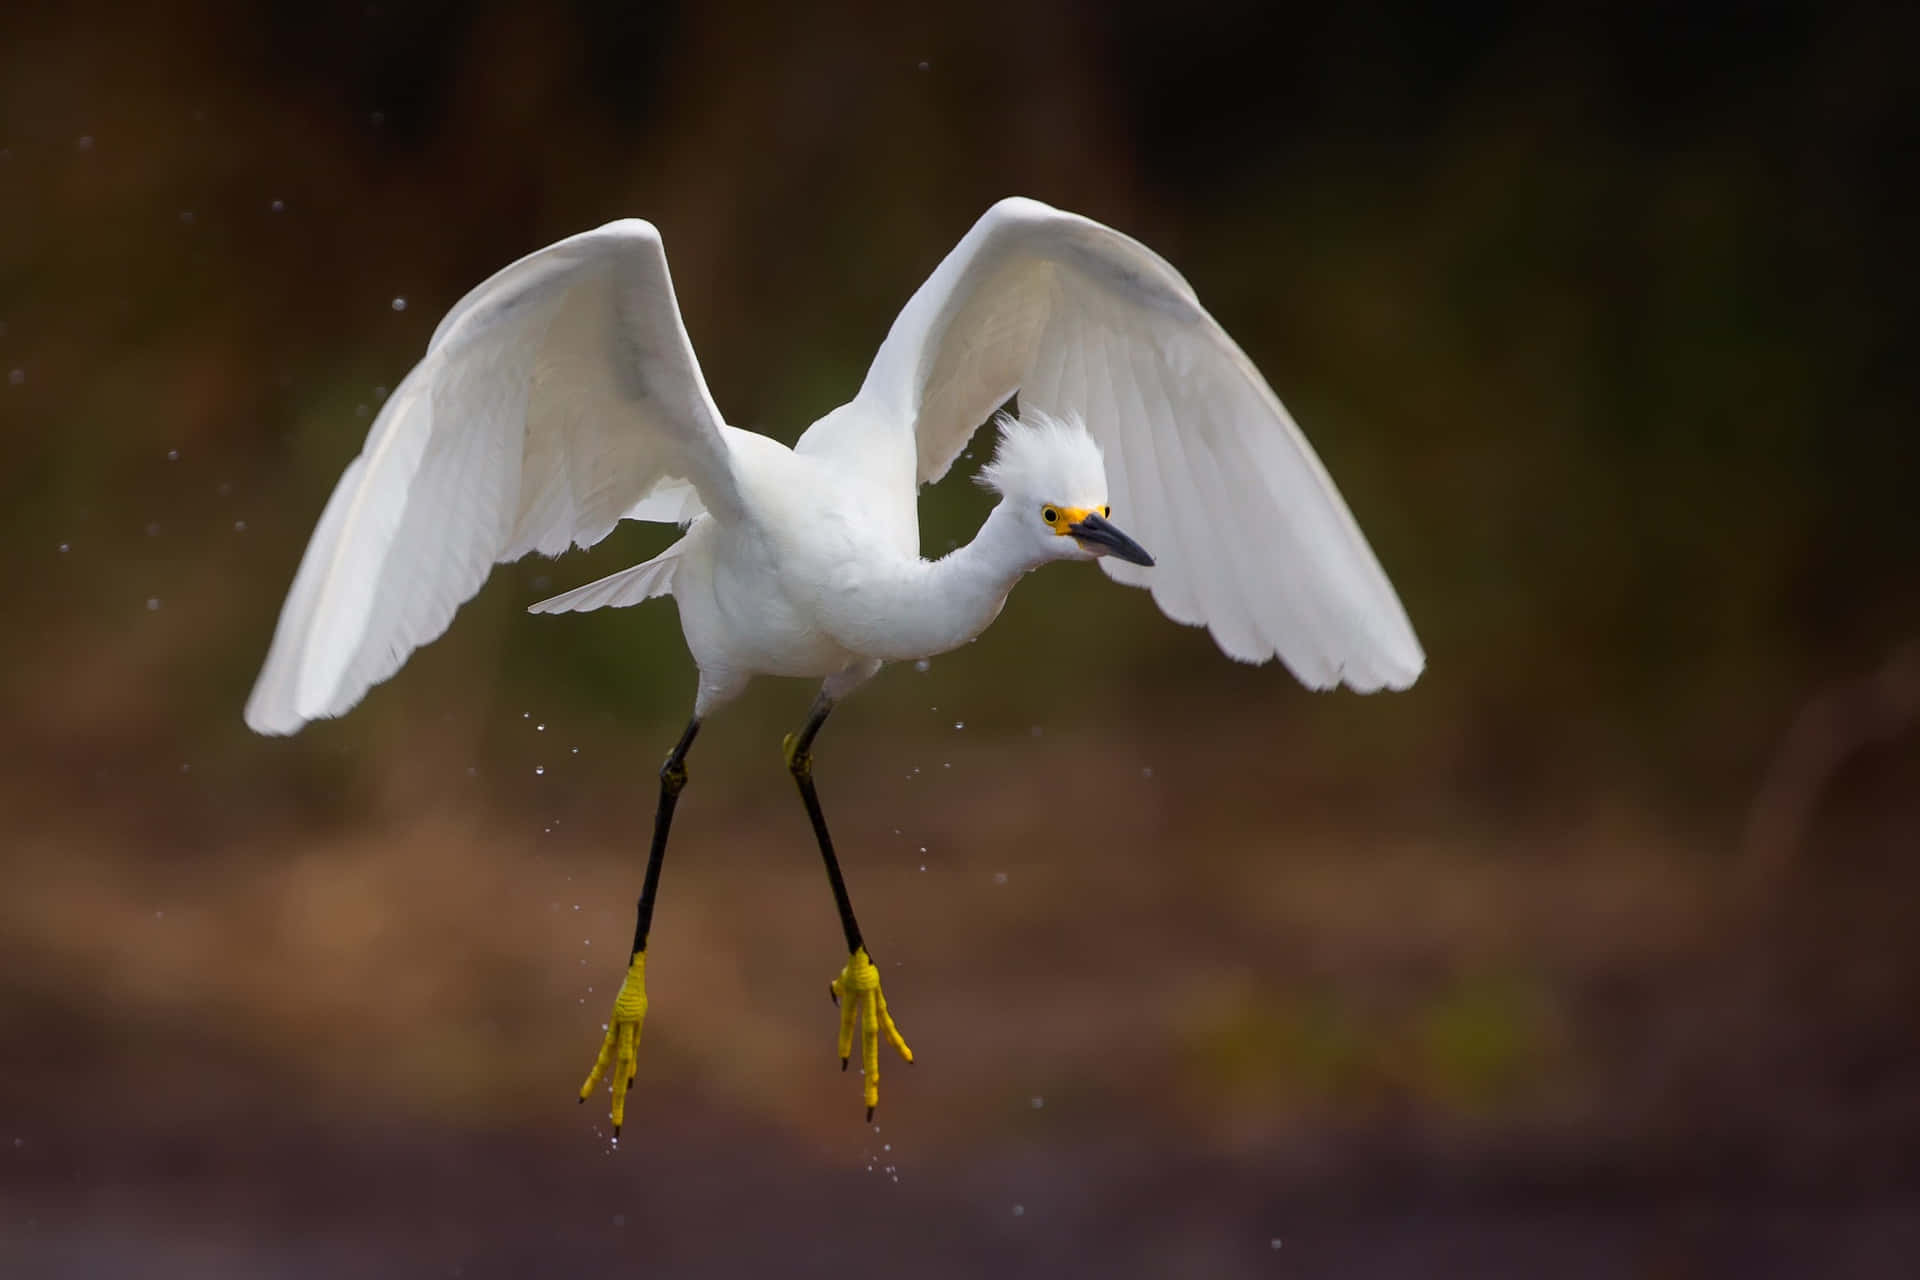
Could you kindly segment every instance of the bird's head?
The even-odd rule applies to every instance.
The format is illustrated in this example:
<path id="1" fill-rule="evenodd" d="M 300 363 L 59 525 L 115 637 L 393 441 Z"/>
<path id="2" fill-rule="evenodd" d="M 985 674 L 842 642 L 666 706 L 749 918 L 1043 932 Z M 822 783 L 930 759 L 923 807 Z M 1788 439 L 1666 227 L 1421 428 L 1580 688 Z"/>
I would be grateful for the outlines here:
<path id="1" fill-rule="evenodd" d="M 1024 533 L 1033 539 L 1036 559 L 1092 560 L 1109 554 L 1146 567 L 1155 563 L 1146 550 L 1112 523 L 1103 456 L 1099 446 L 1078 418 L 1057 419 L 1029 407 L 1018 418 L 1002 413 L 996 420 L 999 435 L 994 456 L 977 477 L 979 483 L 1000 495 Z"/>

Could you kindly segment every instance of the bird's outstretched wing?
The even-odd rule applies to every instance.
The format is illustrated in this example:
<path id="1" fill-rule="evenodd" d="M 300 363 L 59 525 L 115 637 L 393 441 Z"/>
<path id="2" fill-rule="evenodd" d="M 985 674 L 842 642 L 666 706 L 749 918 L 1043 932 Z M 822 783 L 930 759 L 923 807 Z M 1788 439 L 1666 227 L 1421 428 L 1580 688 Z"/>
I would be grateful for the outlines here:
<path id="1" fill-rule="evenodd" d="M 626 219 L 561 241 L 505 267 L 462 299 L 437 327 L 424 357 L 382 407 L 359 457 L 347 468 L 322 515 L 282 610 L 270 651 L 246 708 L 246 723 L 260 733 L 292 733 L 310 719 L 341 714 L 399 667 L 412 650 L 443 633 L 456 609 L 479 589 L 494 563 L 594 544 L 623 517 L 670 519 L 704 508 L 723 519 L 738 519 L 741 505 L 716 409 L 682 325 L 658 232 L 644 221 Z"/>
<path id="2" fill-rule="evenodd" d="M 863 421 L 897 423 L 914 432 L 920 481 L 939 480 L 982 421 L 1017 390 L 1021 405 L 1084 420 L 1104 451 L 1114 518 L 1154 554 L 1158 567 L 1143 568 L 1109 557 L 1101 565 L 1118 582 L 1148 586 L 1163 613 L 1184 624 L 1204 624 L 1227 655 L 1256 663 L 1277 655 L 1307 686 L 1370 689 L 1411 685 L 1425 658 L 1397 597 L 1341 497 L 1301 432 L 1250 360 L 1201 306 L 1188 282 L 1147 247 L 1097 222 L 1018 197 L 996 203 L 971 229 L 903 308 L 872 364 L 856 401 Z"/>

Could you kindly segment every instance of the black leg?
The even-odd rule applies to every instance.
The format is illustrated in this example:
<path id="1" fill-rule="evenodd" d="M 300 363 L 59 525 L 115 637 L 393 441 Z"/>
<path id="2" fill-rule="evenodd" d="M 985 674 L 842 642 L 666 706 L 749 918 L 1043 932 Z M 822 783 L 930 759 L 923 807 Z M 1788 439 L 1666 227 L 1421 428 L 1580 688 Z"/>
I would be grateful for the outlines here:
<path id="1" fill-rule="evenodd" d="M 610 1080 L 612 1100 L 610 1115 L 615 1140 L 621 1132 L 626 1094 L 637 1071 L 637 1046 L 647 1007 L 644 983 L 645 956 L 652 912 L 677 797 L 686 784 L 685 757 L 700 727 L 697 718 L 691 720 L 659 772 L 661 786 L 649 859 L 638 904 L 635 933 L 628 968 L 615 1001 L 598 1056 L 578 1094 L 583 1104 L 603 1077 Z"/>
<path id="2" fill-rule="evenodd" d="M 836 857 L 812 777 L 811 744 L 833 707 L 833 702 L 823 694 L 817 697 L 801 730 L 787 737 L 784 745 L 788 767 L 795 780 L 818 842 L 844 931 L 849 954 L 859 951 L 863 945 L 862 938 Z"/>
<path id="3" fill-rule="evenodd" d="M 646 950 L 654 902 L 677 798 L 686 783 L 685 757 L 700 728 L 697 718 L 690 720 L 680 739 L 658 772 L 661 786 L 647 870 L 637 908 L 636 927 L 631 951 L 637 954 Z"/>
<path id="4" fill-rule="evenodd" d="M 816 699 L 801 730 L 785 739 L 785 754 L 816 836 L 840 917 L 849 955 L 848 963 L 829 988 L 840 1009 L 839 1053 L 842 1071 L 847 1069 L 857 1021 L 861 1026 L 863 1088 L 867 1119 L 871 1122 L 878 1102 L 879 1041 L 884 1036 L 910 1065 L 914 1057 L 887 1009 L 878 971 L 864 945 L 812 778 L 811 743 L 833 708 L 833 702 L 823 691 Z"/>

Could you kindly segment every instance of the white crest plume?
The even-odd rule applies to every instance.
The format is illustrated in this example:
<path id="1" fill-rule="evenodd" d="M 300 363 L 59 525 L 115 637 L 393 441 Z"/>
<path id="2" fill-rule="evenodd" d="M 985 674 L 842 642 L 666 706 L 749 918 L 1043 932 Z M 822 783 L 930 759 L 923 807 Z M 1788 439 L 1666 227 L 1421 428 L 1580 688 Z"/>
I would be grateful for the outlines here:
<path id="1" fill-rule="evenodd" d="M 1033 407 L 1024 407 L 1018 417 L 1002 412 L 995 416 L 998 438 L 993 458 L 976 476 L 976 482 L 1004 497 L 1026 498 L 1093 507 L 1105 505 L 1108 491 L 1103 453 L 1077 413 L 1057 418 Z"/>

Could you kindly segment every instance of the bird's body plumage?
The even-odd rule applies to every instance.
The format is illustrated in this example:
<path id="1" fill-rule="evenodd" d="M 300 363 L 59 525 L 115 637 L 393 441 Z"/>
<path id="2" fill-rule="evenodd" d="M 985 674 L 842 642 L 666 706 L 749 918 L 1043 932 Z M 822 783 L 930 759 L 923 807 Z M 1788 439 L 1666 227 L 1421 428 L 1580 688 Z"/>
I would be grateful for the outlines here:
<path id="1" fill-rule="evenodd" d="M 441 321 L 424 358 L 384 406 L 361 455 L 346 471 L 307 548 L 246 717 L 271 734 L 346 710 L 443 629 L 497 561 L 594 544 L 622 518 L 687 522 L 685 536 L 657 559 L 534 606 L 543 612 L 610 607 L 672 593 L 702 679 L 696 705 L 702 714 L 759 674 L 831 678 L 848 687 L 883 662 L 938 654 L 980 634 L 1023 572 L 1050 558 L 1093 558 L 1030 536 L 1007 498 L 968 546 L 935 562 L 919 556 L 917 488 L 942 476 L 981 422 L 1016 393 L 1024 416 L 1082 423 L 1105 460 L 1101 493 L 1022 493 L 1022 500 L 1115 509 L 1156 551 L 1155 568 L 1105 556 L 1101 567 L 1119 582 L 1148 586 L 1170 618 L 1207 626 L 1229 656 L 1259 662 L 1277 654 L 1310 686 L 1404 687 L 1424 663 L 1402 608 L 1331 481 L 1267 384 L 1165 261 L 1111 228 L 1027 200 L 1006 199 L 982 217 L 900 312 L 855 398 L 812 425 L 792 447 L 724 423 L 708 392 L 676 307 L 658 232 L 637 219 L 606 225 L 527 256 L 476 288 Z"/>
<path id="2" fill-rule="evenodd" d="M 754 675 L 826 678 L 856 672 L 871 664 L 937 655 L 973 639 L 993 620 L 1018 577 L 1040 561 L 990 523 L 969 545 L 932 562 L 919 554 L 916 506 L 898 501 L 899 486 L 886 484 L 881 468 L 853 472 L 804 447 L 791 450 L 765 437 L 729 432 L 734 475 L 753 515 L 734 523 L 702 513 L 662 557 L 604 580 L 604 584 L 655 567 L 671 575 L 651 578 L 653 594 L 674 594 L 687 643 L 703 676 L 695 713 L 701 715 Z M 602 606 L 596 583 L 533 606 L 538 613 Z"/>

